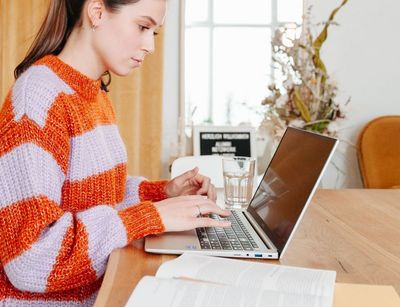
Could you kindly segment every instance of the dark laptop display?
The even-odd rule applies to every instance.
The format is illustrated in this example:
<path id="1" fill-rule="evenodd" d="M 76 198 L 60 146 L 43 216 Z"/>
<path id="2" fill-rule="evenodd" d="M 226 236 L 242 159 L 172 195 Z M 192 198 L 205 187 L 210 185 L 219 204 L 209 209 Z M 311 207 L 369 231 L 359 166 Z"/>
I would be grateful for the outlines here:
<path id="1" fill-rule="evenodd" d="M 336 139 L 318 135 L 302 130 L 292 128 L 288 128 L 268 167 L 248 209 L 248 211 L 268 235 L 280 253 L 285 246 L 293 229 L 313 189 L 337 140 Z"/>

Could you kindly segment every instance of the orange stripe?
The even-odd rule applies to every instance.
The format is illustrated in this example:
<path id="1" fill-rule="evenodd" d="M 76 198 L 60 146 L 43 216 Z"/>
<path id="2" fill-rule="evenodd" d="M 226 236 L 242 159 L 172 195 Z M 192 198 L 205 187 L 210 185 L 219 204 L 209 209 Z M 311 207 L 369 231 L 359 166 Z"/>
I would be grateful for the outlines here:
<path id="1" fill-rule="evenodd" d="M 49 67 L 57 75 L 65 82 L 76 91 L 85 99 L 89 102 L 92 102 L 97 96 L 100 92 L 101 80 L 93 80 L 82 74 L 73 68 L 62 61 L 56 56 L 52 55 L 48 55 L 36 61 L 34 65 L 45 65 Z"/>
<path id="2" fill-rule="evenodd" d="M 11 284 L 6 275 L 2 266 L 0 266 L 0 300 L 8 299 L 35 300 L 60 300 L 62 305 L 62 301 L 81 301 L 87 298 L 99 289 L 101 285 L 103 277 L 97 280 L 97 281 L 88 285 L 73 289 L 69 290 L 50 293 L 32 293 L 18 290 Z"/>
<path id="3" fill-rule="evenodd" d="M 52 292 L 70 289 L 86 285 L 87 284 L 96 280 L 96 273 L 92 267 L 88 252 L 88 235 L 82 222 L 75 220 L 75 226 L 71 226 L 67 231 L 52 271 L 49 276 L 46 291 Z"/>
<path id="4" fill-rule="evenodd" d="M 62 191 L 62 196 L 61 207 L 65 210 L 72 212 L 76 212 L 87 209 L 93 206 L 101 204 L 116 205 L 124 199 L 127 172 L 125 164 L 120 164 L 110 170 L 97 175 L 94 175 L 79 181 L 66 181 L 63 186 Z"/>
<path id="5" fill-rule="evenodd" d="M 72 123 L 77 123 L 70 126 L 72 136 L 77 136 L 94 129 L 97 125 L 116 124 L 115 113 L 111 103 L 105 95 L 98 95 L 96 101 L 93 103 L 88 103 L 88 101 L 84 100 L 77 94 L 73 94 L 68 96 L 69 104 L 69 114 L 71 118 Z M 86 120 L 81 120 L 84 118 Z"/>
<path id="6" fill-rule="evenodd" d="M 143 202 L 139 204 L 118 212 L 127 232 L 128 243 L 136 239 L 142 238 L 147 235 L 152 234 L 157 234 L 163 232 L 165 228 L 160 216 L 154 204 L 150 202 Z"/>
<path id="7" fill-rule="evenodd" d="M 60 109 L 63 108 L 61 99 L 57 98 L 48 113 L 50 120 L 46 121 L 46 125 L 43 129 L 25 115 L 24 115 L 20 121 L 15 122 L 11 104 L 11 100 L 7 99 L 4 111 L 5 120 L 4 122 L 6 126 L 0 127 L 1 131 L 0 156 L 1 156 L 11 151 L 20 145 L 27 142 L 32 142 L 36 144 L 52 154 L 64 172 L 66 174 L 69 157 L 69 137 L 67 129 L 68 127 L 67 123 L 62 121 L 62 117 L 64 112 Z"/>
<path id="8" fill-rule="evenodd" d="M 13 120 L 14 116 L 11 100 L 11 90 L 7 95 L 2 107 L 0 111 L 0 118 L 2 119 L 0 122 L 0 135 L 3 135 L 8 127 L 5 127 Z"/>
<path id="9" fill-rule="evenodd" d="M 31 247 L 32 243 L 34 243 L 40 235 L 43 230 L 50 224 L 58 219 L 63 215 L 63 211 L 58 207 L 56 203 L 43 196 L 41 196 L 18 202 L 0 210 L 0 239 L 1 263 L 4 265 Z"/>
<path id="10" fill-rule="evenodd" d="M 0 114 L 2 120 L 0 130 L 2 137 L 2 143 L 0 147 L 0 156 L 25 142 L 33 142 L 52 153 L 64 171 L 67 169 L 67 165 L 69 152 L 69 138 L 92 130 L 99 125 L 107 125 L 116 123 L 115 114 L 112 104 L 105 94 L 99 94 L 95 103 L 89 103 L 81 98 L 78 94 L 73 94 L 68 96 L 68 104 L 65 104 L 62 94 L 58 96 L 48 112 L 45 126 L 43 129 L 25 115 L 20 121 L 15 122 L 10 93 L 6 98 L 5 102 Z"/>
<path id="11" fill-rule="evenodd" d="M 158 181 L 142 181 L 140 185 L 139 186 L 139 192 L 140 200 L 143 201 L 148 201 L 146 200 L 155 201 L 159 201 L 168 198 L 168 197 L 165 191 L 165 187 L 168 182 L 168 180 L 160 180 Z"/>

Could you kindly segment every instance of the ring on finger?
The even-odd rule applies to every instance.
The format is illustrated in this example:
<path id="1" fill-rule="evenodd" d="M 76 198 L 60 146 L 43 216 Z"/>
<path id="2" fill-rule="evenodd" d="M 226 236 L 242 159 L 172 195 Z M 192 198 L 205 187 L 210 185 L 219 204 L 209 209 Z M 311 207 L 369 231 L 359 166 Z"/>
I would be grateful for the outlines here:
<path id="1" fill-rule="evenodd" d="M 199 205 L 196 205 L 197 209 L 198 209 L 198 213 L 197 217 L 201 217 L 202 214 L 200 209 Z"/>

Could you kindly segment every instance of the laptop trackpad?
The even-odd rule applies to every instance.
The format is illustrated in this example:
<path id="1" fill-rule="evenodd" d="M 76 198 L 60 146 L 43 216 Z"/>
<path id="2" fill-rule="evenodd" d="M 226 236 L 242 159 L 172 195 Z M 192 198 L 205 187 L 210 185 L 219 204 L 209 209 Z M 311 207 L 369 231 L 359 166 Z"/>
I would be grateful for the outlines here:
<path id="1" fill-rule="evenodd" d="M 145 244 L 145 250 L 151 250 L 155 249 L 160 250 L 174 250 L 178 251 L 189 250 L 201 250 L 200 245 L 198 240 L 197 235 L 195 230 L 188 230 L 190 231 L 176 232 L 171 232 L 158 235 L 154 235 L 146 237 Z"/>

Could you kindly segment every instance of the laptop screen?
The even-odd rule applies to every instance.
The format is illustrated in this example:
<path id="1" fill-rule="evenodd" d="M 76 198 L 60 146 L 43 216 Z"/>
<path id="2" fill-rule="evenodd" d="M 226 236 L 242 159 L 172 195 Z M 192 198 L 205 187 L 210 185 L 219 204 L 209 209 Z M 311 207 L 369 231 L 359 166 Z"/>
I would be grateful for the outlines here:
<path id="1" fill-rule="evenodd" d="M 304 207 L 305 207 L 314 187 L 317 183 L 321 173 L 337 141 L 336 139 L 289 127 L 286 131 L 247 210 L 266 233 L 277 248 L 280 253 L 286 244 Z"/>

